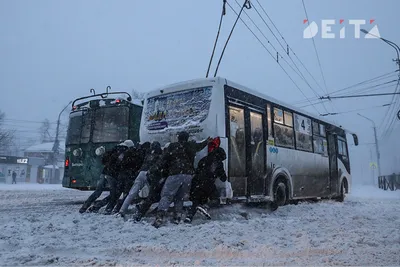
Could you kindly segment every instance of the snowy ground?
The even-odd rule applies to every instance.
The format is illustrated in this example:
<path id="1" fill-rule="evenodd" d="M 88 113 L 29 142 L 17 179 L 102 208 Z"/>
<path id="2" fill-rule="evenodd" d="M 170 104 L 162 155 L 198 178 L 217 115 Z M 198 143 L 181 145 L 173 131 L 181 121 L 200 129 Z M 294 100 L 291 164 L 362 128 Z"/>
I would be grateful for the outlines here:
<path id="1" fill-rule="evenodd" d="M 342 203 L 327 201 L 285 206 L 272 213 L 265 209 L 244 207 L 239 204 L 212 211 L 214 220 L 208 221 L 196 216 L 193 225 L 177 225 L 169 224 L 159 229 L 154 229 L 150 224 L 153 218 L 148 218 L 143 222 L 136 224 L 130 221 L 125 222 L 120 218 L 98 214 L 79 214 L 78 210 L 82 201 L 91 193 L 64 189 L 57 185 L 2 185 L 0 190 L 0 265 L 45 265 L 80 266 L 99 265 L 103 266 L 118 265 L 288 265 L 400 265 L 400 191 L 395 192 L 385 191 L 371 187 L 353 188 L 353 194 Z"/>

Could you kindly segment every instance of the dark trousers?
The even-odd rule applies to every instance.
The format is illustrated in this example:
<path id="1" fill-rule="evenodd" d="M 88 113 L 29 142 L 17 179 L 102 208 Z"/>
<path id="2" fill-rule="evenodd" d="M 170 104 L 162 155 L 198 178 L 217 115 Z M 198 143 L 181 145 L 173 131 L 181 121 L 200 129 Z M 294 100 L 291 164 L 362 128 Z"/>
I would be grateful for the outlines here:
<path id="1" fill-rule="evenodd" d="M 201 205 L 207 204 L 209 199 L 216 198 L 218 197 L 218 191 L 215 185 L 215 182 L 211 181 L 207 183 L 192 184 L 192 188 L 190 198 L 191 202 L 192 200 L 192 205 L 187 214 L 187 216 L 191 219 L 193 218 L 197 211 L 197 207 Z"/>
<path id="2" fill-rule="evenodd" d="M 112 177 L 108 180 L 110 187 L 110 193 L 108 201 L 106 208 L 106 213 L 110 213 L 114 210 L 116 212 L 118 212 L 121 207 L 123 202 L 126 197 L 129 190 L 133 183 L 133 172 L 129 171 L 123 171 L 125 172 L 121 172 L 117 179 Z M 123 192 L 124 194 L 124 198 L 121 203 L 119 199 Z"/>
<path id="3" fill-rule="evenodd" d="M 162 183 L 155 182 L 154 184 L 150 184 L 148 197 L 146 199 L 136 206 L 138 211 L 138 219 L 142 218 L 147 212 L 150 208 L 153 203 L 159 202 L 161 198 L 161 193 L 164 185 L 163 181 Z"/>
<path id="4" fill-rule="evenodd" d="M 88 209 L 92 203 L 96 201 L 96 199 L 100 197 L 100 196 L 104 190 L 107 184 L 107 179 L 105 178 L 109 176 L 102 174 L 100 176 L 100 180 L 98 181 L 96 189 L 88 198 L 84 203 L 81 209 Z"/>
<path id="5" fill-rule="evenodd" d="M 17 184 L 16 179 L 14 176 L 12 179 L 12 184 Z"/>

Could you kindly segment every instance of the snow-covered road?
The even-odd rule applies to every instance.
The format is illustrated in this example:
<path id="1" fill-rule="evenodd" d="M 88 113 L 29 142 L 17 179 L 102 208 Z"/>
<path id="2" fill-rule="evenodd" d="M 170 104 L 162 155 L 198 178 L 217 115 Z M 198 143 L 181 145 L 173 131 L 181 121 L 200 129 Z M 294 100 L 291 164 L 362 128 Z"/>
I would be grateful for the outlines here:
<path id="1" fill-rule="evenodd" d="M 152 217 L 140 223 L 125 222 L 120 218 L 98 214 L 79 214 L 77 209 L 90 192 L 85 192 L 63 189 L 58 185 L 18 185 L 0 185 L 0 265 L 60 265 L 67 266 L 106 265 L 199 265 L 387 265 L 400 265 L 400 191 L 390 192 L 370 187 L 354 188 L 353 193 L 342 203 L 327 201 L 285 206 L 272 213 L 265 209 L 244 207 L 239 204 L 211 211 L 214 220 L 208 221 L 196 216 L 193 225 L 177 225 L 169 224 L 159 229 L 154 229 L 150 224 Z"/>

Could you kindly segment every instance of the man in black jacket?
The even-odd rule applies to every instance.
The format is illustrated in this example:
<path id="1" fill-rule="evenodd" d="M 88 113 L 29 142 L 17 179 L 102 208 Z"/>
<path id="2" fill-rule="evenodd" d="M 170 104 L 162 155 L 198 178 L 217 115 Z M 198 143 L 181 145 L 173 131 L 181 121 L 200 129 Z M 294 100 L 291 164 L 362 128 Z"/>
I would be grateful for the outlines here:
<path id="1" fill-rule="evenodd" d="M 146 199 L 140 203 L 136 205 L 136 209 L 135 220 L 140 221 L 150 208 L 153 203 L 159 202 L 161 198 L 161 194 L 165 181 L 168 176 L 168 168 L 165 164 L 163 157 L 168 151 L 167 150 L 169 143 L 163 148 L 163 154 L 150 166 L 148 171 L 146 175 L 147 175 L 147 179 L 149 187 L 149 193 Z"/>
<path id="2" fill-rule="evenodd" d="M 178 134 L 178 142 L 171 144 L 168 148 L 168 153 L 164 155 L 165 164 L 168 168 L 168 177 L 162 190 L 160 203 L 159 204 L 156 220 L 154 221 L 153 226 L 157 228 L 161 226 L 163 222 L 163 219 L 172 201 L 174 202 L 174 223 L 179 224 L 183 207 L 184 196 L 189 193 L 192 176 L 194 172 L 194 160 L 196 153 L 202 150 L 212 138 L 209 137 L 201 143 L 197 143 L 194 141 L 188 141 L 190 135 L 184 131 Z"/>
<path id="3" fill-rule="evenodd" d="M 133 185 L 130 190 L 128 195 L 124 200 L 120 213 L 121 217 L 124 217 L 125 214 L 133 200 L 138 198 L 140 190 L 146 185 L 148 184 L 147 177 L 147 173 L 150 167 L 155 164 L 162 155 L 162 151 L 161 146 L 159 142 L 156 141 L 151 144 L 150 149 L 146 154 L 145 158 L 140 168 L 139 173 L 134 181 Z"/>
<path id="4" fill-rule="evenodd" d="M 120 144 L 120 148 L 119 152 L 118 157 L 115 164 L 118 171 L 117 176 L 111 177 L 107 177 L 107 180 L 110 186 L 110 194 L 108 202 L 105 210 L 105 214 L 112 214 L 114 207 L 119 210 L 120 206 L 116 207 L 118 200 L 123 192 L 127 184 L 129 185 L 130 181 L 133 183 L 133 181 L 131 177 L 135 177 L 135 173 L 141 165 L 140 158 L 137 154 L 134 144 L 131 140 L 126 140 Z"/>
<path id="5" fill-rule="evenodd" d="M 197 210 L 204 214 L 208 219 L 211 219 L 210 215 L 207 212 L 201 205 L 206 204 L 210 198 L 214 197 L 218 197 L 219 193 L 216 188 L 215 183 L 216 179 L 218 178 L 223 182 L 227 181 L 227 177 L 223 166 L 223 162 L 226 158 L 226 154 L 223 148 L 219 147 L 220 142 L 218 137 L 218 139 L 214 139 L 214 141 L 209 143 L 208 150 L 208 155 L 199 161 L 198 166 L 194 175 L 191 186 L 190 195 L 190 200 L 192 201 L 192 205 L 189 211 L 185 220 L 186 223 L 191 223 L 192 220 Z"/>
<path id="6" fill-rule="evenodd" d="M 78 212 L 83 213 L 90 207 L 92 203 L 96 201 L 96 199 L 100 197 L 105 188 L 107 184 L 107 178 L 110 177 L 116 177 L 118 174 L 118 169 L 115 163 L 116 163 L 119 151 L 119 147 L 117 146 L 112 149 L 113 150 L 107 151 L 105 152 L 102 157 L 102 163 L 104 166 L 99 180 L 97 184 L 96 190 L 92 193 L 84 203 Z"/>

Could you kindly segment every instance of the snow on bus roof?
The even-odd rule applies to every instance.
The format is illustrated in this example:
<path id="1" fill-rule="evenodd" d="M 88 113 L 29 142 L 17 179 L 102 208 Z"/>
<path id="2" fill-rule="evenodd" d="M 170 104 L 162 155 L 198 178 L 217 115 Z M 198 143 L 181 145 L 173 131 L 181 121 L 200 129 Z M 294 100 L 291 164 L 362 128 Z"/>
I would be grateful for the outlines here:
<path id="1" fill-rule="evenodd" d="M 147 98 L 158 95 L 160 94 L 160 90 L 165 90 L 165 93 L 170 93 L 184 89 L 188 89 L 199 86 L 203 86 L 212 85 L 212 83 L 227 85 L 261 98 L 271 102 L 287 108 L 304 115 L 314 118 L 318 119 L 318 120 L 335 126 L 342 129 L 348 133 L 354 134 L 354 132 L 343 128 L 342 126 L 338 125 L 332 121 L 322 118 L 318 114 L 314 114 L 279 100 L 260 92 L 234 82 L 222 77 L 215 77 L 211 78 L 205 78 L 195 79 L 189 80 L 167 85 L 148 92 L 146 96 Z"/>

